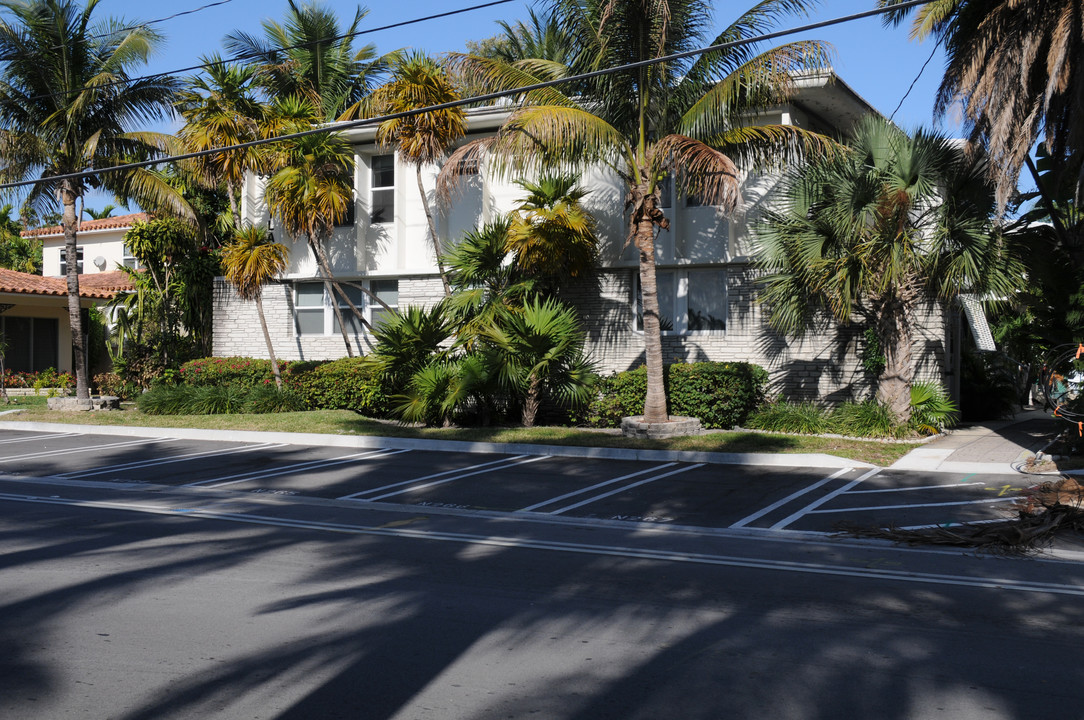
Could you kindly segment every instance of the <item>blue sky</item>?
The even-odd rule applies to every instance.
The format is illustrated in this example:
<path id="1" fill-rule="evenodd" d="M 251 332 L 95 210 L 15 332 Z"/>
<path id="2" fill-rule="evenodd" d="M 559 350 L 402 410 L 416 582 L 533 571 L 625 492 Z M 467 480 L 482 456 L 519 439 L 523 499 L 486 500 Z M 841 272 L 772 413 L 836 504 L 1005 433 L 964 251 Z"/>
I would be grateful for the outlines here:
<path id="1" fill-rule="evenodd" d="M 907 28 L 885 28 L 879 18 L 870 18 L 820 30 L 807 35 L 830 42 L 836 50 L 833 64 L 839 76 L 882 113 L 891 115 L 917 76 L 918 80 L 894 118 L 906 129 L 932 125 L 933 101 L 943 68 L 943 55 L 938 49 L 919 78 L 920 70 L 934 49 L 931 42 L 919 43 L 908 40 Z M 164 50 L 152 59 L 147 72 L 163 72 L 198 64 L 200 55 L 222 51 L 222 37 L 236 29 L 262 35 L 261 21 L 268 17 L 281 21 L 289 4 L 283 0 L 230 0 L 225 4 L 163 22 L 155 27 L 167 37 Z M 526 16 L 526 3 L 518 1 L 453 17 L 363 36 L 362 41 L 375 43 L 380 51 L 411 46 L 433 53 L 465 49 L 465 41 L 481 39 L 498 33 L 497 19 L 512 21 Z M 373 3 L 362 27 L 371 28 L 481 3 L 481 0 L 403 0 Z M 146 21 L 201 7 L 215 0 L 102 0 L 95 13 Z M 872 9 L 875 0 L 825 0 L 811 18 L 788 18 L 781 27 L 788 28 Z M 753 0 L 715 3 L 716 20 L 721 29 L 753 4 Z M 325 0 L 324 4 L 336 12 L 345 26 L 359 4 L 345 0 Z M 959 134 L 959 127 L 947 122 L 939 127 L 948 134 Z M 105 203 L 91 200 L 91 207 Z"/>

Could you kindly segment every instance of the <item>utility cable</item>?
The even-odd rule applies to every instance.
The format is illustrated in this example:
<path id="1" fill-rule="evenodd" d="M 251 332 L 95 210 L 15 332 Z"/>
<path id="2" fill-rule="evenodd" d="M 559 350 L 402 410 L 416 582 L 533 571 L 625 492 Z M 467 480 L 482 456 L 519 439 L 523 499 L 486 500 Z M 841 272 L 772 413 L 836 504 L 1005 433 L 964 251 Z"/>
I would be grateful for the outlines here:
<path id="1" fill-rule="evenodd" d="M 900 110 L 903 104 L 921 77 L 929 63 L 931 62 L 940 44 L 935 43 L 930 55 L 921 67 L 918 73 L 902 97 L 899 103 L 889 117 L 889 122 L 892 122 L 896 113 Z"/>
<path id="2" fill-rule="evenodd" d="M 192 159 L 325 133 L 335 133 L 432 112 L 495 100 L 538 90 L 687 58 L 796 34 L 927 4 L 934 0 L 911 0 L 891 7 L 870 10 L 789 29 L 687 51 L 566 77 L 460 99 L 426 107 L 358 120 L 342 122 L 309 130 L 215 148 L 80 172 L 54 175 L 43 178 L 0 184 L 0 190 L 71 179 L 78 179 L 127 170 Z"/>

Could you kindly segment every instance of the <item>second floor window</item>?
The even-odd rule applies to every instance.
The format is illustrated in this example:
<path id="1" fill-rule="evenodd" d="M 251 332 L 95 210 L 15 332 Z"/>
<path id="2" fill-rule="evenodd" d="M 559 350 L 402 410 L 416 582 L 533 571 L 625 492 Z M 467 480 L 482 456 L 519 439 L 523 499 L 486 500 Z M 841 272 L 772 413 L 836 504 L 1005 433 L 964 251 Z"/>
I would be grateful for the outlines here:
<path id="1" fill-rule="evenodd" d="M 371 180 L 370 184 L 371 192 L 371 215 L 370 219 L 373 224 L 390 223 L 394 221 L 395 173 L 395 159 L 393 154 L 371 156 Z"/>
<path id="2" fill-rule="evenodd" d="M 84 258 L 84 249 L 81 247 L 77 247 L 76 252 L 76 271 L 79 275 L 83 273 L 84 266 L 83 262 Z M 60 253 L 60 276 L 66 276 L 68 271 L 66 248 L 61 248 Z"/>

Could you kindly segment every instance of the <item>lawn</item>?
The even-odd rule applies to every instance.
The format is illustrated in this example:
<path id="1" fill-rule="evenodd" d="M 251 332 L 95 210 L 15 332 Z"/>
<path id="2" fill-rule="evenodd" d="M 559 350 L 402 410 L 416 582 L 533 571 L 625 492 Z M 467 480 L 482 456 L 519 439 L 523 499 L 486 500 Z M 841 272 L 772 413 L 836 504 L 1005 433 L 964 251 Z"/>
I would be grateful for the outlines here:
<path id="1" fill-rule="evenodd" d="M 120 411 L 75 413 L 48 411 L 45 397 L 14 398 L 8 406 L 0 405 L 0 411 L 18 409 L 22 412 L 0 415 L 0 420 L 68 423 L 90 425 L 111 425 L 315 433 L 319 434 L 385 436 L 475 442 L 513 443 L 746 453 L 824 453 L 882 466 L 889 465 L 920 444 L 854 440 L 838 438 L 739 431 L 710 431 L 702 435 L 664 440 L 634 440 L 612 432 L 563 427 L 420 428 L 372 420 L 349 411 L 327 410 L 260 415 L 248 414 L 160 416 L 145 415 L 130 406 Z"/>

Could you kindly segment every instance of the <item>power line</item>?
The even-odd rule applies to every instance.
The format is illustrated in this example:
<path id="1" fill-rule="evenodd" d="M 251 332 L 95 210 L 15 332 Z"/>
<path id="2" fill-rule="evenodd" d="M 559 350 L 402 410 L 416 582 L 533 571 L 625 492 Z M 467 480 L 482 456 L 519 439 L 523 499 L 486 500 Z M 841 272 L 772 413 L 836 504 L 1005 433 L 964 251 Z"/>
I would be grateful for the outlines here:
<path id="1" fill-rule="evenodd" d="M 44 178 L 0 184 L 2 190 L 70 179 L 78 179 L 127 170 L 192 159 L 325 133 L 335 133 L 426 113 L 490 101 L 552 87 L 687 58 L 788 36 L 927 4 L 934 0 L 911 0 L 893 6 L 865 11 L 789 29 L 650 59 L 566 77 L 451 101 L 418 109 L 393 113 L 366 119 L 338 123 L 333 127 L 326 126 L 266 139 L 255 140 L 237 144 L 104 168 L 51 176 Z"/>
<path id="2" fill-rule="evenodd" d="M 510 3 L 519 0 L 492 0 L 487 2 L 466 7 L 388 24 L 381 26 L 337 35 L 274 49 L 274 53 L 292 50 L 313 47 L 318 45 L 361 36 L 422 23 Z M 208 62 L 187 67 L 141 76 L 104 82 L 95 86 L 95 90 L 129 84 L 147 80 L 152 80 L 209 68 L 219 63 Z M 25 98 L 29 101 L 55 97 L 65 97 L 82 93 L 84 89 L 44 93 Z M 235 62 L 263 57 L 266 53 L 254 51 L 249 53 L 243 53 L 222 61 Z M 196 12 L 192 10 L 178 15 Z M 221 0 L 220 4 L 231 0 Z M 129 29 L 135 29 L 143 25 L 139 25 Z"/>
<path id="3" fill-rule="evenodd" d="M 890 123 L 894 118 L 895 114 L 900 110 L 903 104 L 921 77 L 929 63 L 931 62 L 939 46 L 935 43 L 930 55 L 920 68 L 918 73 L 902 97 L 899 103 L 889 117 Z"/>

